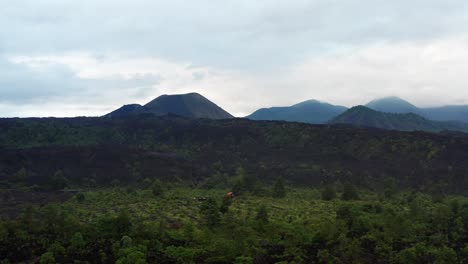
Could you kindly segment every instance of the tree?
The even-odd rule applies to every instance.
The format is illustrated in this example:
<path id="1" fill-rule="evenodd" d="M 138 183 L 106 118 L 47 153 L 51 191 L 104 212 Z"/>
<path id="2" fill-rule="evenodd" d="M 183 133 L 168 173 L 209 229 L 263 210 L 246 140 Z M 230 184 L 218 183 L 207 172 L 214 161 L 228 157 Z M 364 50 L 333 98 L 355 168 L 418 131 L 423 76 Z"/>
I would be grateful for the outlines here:
<path id="1" fill-rule="evenodd" d="M 131 247 L 124 247 L 120 249 L 118 253 L 119 256 L 118 260 L 114 263 L 119 264 L 145 264 L 147 263 L 146 259 L 146 255 L 147 249 L 146 247 L 142 245 L 137 245 L 139 246 Z"/>
<path id="2" fill-rule="evenodd" d="M 230 205 L 231 207 L 232 201 L 232 197 L 228 195 L 226 195 L 225 197 L 224 195 L 220 208 L 220 212 L 223 214 L 227 213 L 229 210 Z"/>
<path id="3" fill-rule="evenodd" d="M 78 193 L 75 197 L 78 202 L 80 203 L 84 202 L 85 198 L 85 195 L 82 193 Z"/>
<path id="4" fill-rule="evenodd" d="M 335 189 L 332 185 L 326 185 L 322 191 L 321 196 L 323 200 L 328 201 L 335 199 L 337 197 Z"/>
<path id="5" fill-rule="evenodd" d="M 56 242 L 49 246 L 49 247 L 47 251 L 52 253 L 55 258 L 57 261 L 64 256 L 65 256 L 66 252 L 65 247 L 64 249 L 63 245 L 58 242 Z"/>
<path id="6" fill-rule="evenodd" d="M 243 167 L 241 166 L 239 166 L 236 170 L 235 181 L 234 186 L 233 184 L 232 191 L 237 195 L 245 191 L 248 187 L 247 185 L 246 187 L 246 173 Z"/>
<path id="7" fill-rule="evenodd" d="M 259 222 L 265 224 L 269 222 L 269 218 L 268 213 L 266 206 L 262 205 L 262 207 L 261 205 L 257 211 L 256 217 L 255 219 Z"/>
<path id="8" fill-rule="evenodd" d="M 190 243 L 194 240 L 195 236 L 195 228 L 193 224 L 189 222 L 189 223 L 186 224 L 183 229 L 183 233 L 185 241 L 188 241 L 186 242 Z"/>
<path id="9" fill-rule="evenodd" d="M 208 198 L 200 207 L 200 211 L 201 213 L 204 217 L 207 224 L 207 225 L 211 226 L 215 226 L 219 224 L 220 222 L 220 214 L 217 202 L 212 198 Z"/>
<path id="10" fill-rule="evenodd" d="M 115 231 L 118 233 L 116 234 L 123 235 L 129 233 L 130 229 L 131 229 L 132 225 L 129 213 L 127 210 L 122 210 L 119 214 L 115 220 L 114 225 L 115 223 Z"/>
<path id="11" fill-rule="evenodd" d="M 394 196 L 397 192 L 397 186 L 396 182 L 394 178 L 386 178 L 384 182 L 385 185 L 384 190 L 384 194 L 385 198 L 390 199 L 394 197 Z"/>
<path id="12" fill-rule="evenodd" d="M 19 171 L 15 173 L 14 177 L 13 177 L 15 182 L 22 184 L 24 184 L 26 183 L 28 178 L 28 174 L 27 170 L 24 167 L 19 170 Z"/>
<path id="13" fill-rule="evenodd" d="M 133 243 L 133 241 L 131 237 L 127 236 L 123 236 L 121 239 L 120 244 L 121 244 L 121 248 L 128 248 L 132 247 Z"/>
<path id="14" fill-rule="evenodd" d="M 69 250 L 71 254 L 71 255 L 80 256 L 82 255 L 84 250 L 86 246 L 86 242 L 83 237 L 83 235 L 79 232 L 78 232 L 74 234 L 70 241 L 70 245 Z"/>
<path id="15" fill-rule="evenodd" d="M 120 184 L 120 180 L 116 179 L 115 179 L 111 181 L 111 186 L 114 187 L 118 187 Z"/>
<path id="16" fill-rule="evenodd" d="M 349 183 L 345 183 L 342 195 L 342 200 L 348 201 L 353 200 L 359 200 L 360 198 L 357 190 L 355 186 Z"/>
<path id="17" fill-rule="evenodd" d="M 283 198 L 286 196 L 286 192 L 284 180 L 282 177 L 278 177 L 273 187 L 273 197 L 278 198 Z"/>
<path id="18" fill-rule="evenodd" d="M 159 180 L 155 180 L 152 185 L 151 188 L 153 195 L 157 197 L 161 196 L 164 192 L 162 184 Z"/>
<path id="19" fill-rule="evenodd" d="M 60 190 L 66 188 L 68 185 L 68 180 L 65 176 L 63 172 L 61 170 L 57 170 L 52 177 L 51 182 L 52 188 L 55 190 Z"/>
<path id="20" fill-rule="evenodd" d="M 41 255 L 39 263 L 42 264 L 54 264 L 56 263 L 55 259 L 53 255 L 53 253 L 49 252 L 47 252 Z"/>

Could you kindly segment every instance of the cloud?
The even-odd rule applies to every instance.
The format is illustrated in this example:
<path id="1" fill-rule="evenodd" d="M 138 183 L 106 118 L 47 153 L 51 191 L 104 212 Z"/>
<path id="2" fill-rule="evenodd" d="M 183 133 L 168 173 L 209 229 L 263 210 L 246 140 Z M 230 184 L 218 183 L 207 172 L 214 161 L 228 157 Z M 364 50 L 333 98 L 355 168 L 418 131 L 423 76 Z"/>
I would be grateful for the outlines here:
<path id="1" fill-rule="evenodd" d="M 0 25 L 10 25 L 0 28 L 0 37 L 5 50 L 19 54 L 45 54 L 65 52 L 88 51 L 99 53 L 112 52 L 134 56 L 150 56 L 178 62 L 189 61 L 197 65 L 231 68 L 246 68 L 254 70 L 294 63 L 303 56 L 311 52 L 316 54 L 326 52 L 338 46 L 367 44 L 373 41 L 387 40 L 391 41 L 428 40 L 466 32 L 468 5 L 467 1 L 451 0 L 444 1 L 434 0 L 395 1 L 379 0 L 292 0 L 287 2 L 280 0 L 229 0 L 218 2 L 209 0 L 189 1 L 136 0 L 132 1 L 98 0 L 73 1 L 41 0 L 19 0 L 2 7 L 0 14 Z"/>
<path id="2" fill-rule="evenodd" d="M 216 1 L 208 0 L 190 1 L 136 0 L 132 1 L 100 0 L 67 1 L 51 0 L 18 0 L 0 8 L 0 42 L 0 112 L 2 116 L 27 115 L 101 115 L 125 103 L 144 103 L 163 93 L 200 92 L 234 114 L 240 116 L 248 114 L 260 107 L 291 104 L 304 100 L 314 98 L 350 106 L 381 96 L 398 95 L 422 105 L 468 103 L 467 86 L 463 70 L 467 68 L 467 46 L 468 2 L 456 0 L 393 0 L 290 0 L 236 0 Z"/>
<path id="3" fill-rule="evenodd" d="M 251 86 L 243 85 L 244 81 L 242 77 L 233 72 L 218 70 L 207 67 L 198 67 L 185 63 L 174 63 L 155 58 L 132 58 L 107 55 L 98 57 L 85 53 L 71 53 L 60 55 L 25 56 L 16 56 L 1 60 L 0 67 L 9 70 L 0 72 L 0 85 L 3 95 L 0 99 L 0 110 L 3 106 L 3 112 L 13 111 L 9 116 L 23 115 L 43 116 L 102 115 L 124 104 L 133 103 L 139 103 L 144 104 L 160 94 L 185 93 L 196 91 L 204 94 L 216 101 L 227 101 L 234 97 L 240 89 Z M 35 112 L 31 109 L 42 109 Z"/>
<path id="4" fill-rule="evenodd" d="M 468 42 L 466 38 L 459 38 L 429 42 L 403 42 L 398 44 L 385 42 L 342 52 L 332 56 L 317 58 L 310 58 L 305 62 L 295 67 L 290 78 L 301 85 L 313 87 L 310 96 L 347 105 L 362 104 L 369 100 L 382 96 L 397 95 L 409 100 L 420 106 L 432 106 L 446 104 L 468 104 L 468 80 L 463 77 L 468 66 Z"/>

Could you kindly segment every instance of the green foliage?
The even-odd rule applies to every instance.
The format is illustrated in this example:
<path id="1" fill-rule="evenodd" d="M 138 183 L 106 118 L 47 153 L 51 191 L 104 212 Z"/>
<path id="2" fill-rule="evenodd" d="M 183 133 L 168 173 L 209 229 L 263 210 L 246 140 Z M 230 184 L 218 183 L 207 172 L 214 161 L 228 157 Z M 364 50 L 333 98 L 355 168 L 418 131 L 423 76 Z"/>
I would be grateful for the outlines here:
<path id="1" fill-rule="evenodd" d="M 81 233 L 79 232 L 78 232 L 74 234 L 70 241 L 70 247 L 74 248 L 75 249 L 83 249 L 85 247 L 86 243 Z"/>
<path id="2" fill-rule="evenodd" d="M 42 264 L 54 264 L 56 263 L 55 259 L 53 255 L 53 253 L 49 252 L 47 252 L 41 255 L 39 263 Z"/>
<path id="3" fill-rule="evenodd" d="M 201 253 L 201 250 L 192 248 L 180 247 L 174 246 L 170 246 L 166 248 L 164 252 L 167 257 L 177 263 L 195 263 L 195 260 L 197 256 Z"/>
<path id="4" fill-rule="evenodd" d="M 141 245 L 134 247 L 128 247 L 120 249 L 118 253 L 119 259 L 114 263 L 119 264 L 146 264 L 147 262 L 146 252 L 147 250 L 145 246 Z"/>
<path id="5" fill-rule="evenodd" d="M 286 195 L 286 191 L 284 179 L 283 177 L 279 177 L 274 184 L 272 192 L 273 192 L 273 197 L 278 198 L 284 198 Z"/>
<path id="6" fill-rule="evenodd" d="M 40 263 L 70 263 L 76 262 L 103 263 L 362 263 L 465 263 L 468 258 L 467 234 L 468 218 L 468 198 L 460 196 L 450 196 L 435 203 L 430 195 L 419 193 L 397 193 L 379 202 L 379 193 L 361 189 L 361 199 L 346 201 L 337 200 L 327 201 L 321 199 L 321 189 L 291 188 L 287 199 L 275 199 L 270 196 L 259 196 L 248 194 L 230 200 L 228 211 L 221 216 L 219 200 L 209 198 L 204 201 L 205 197 L 224 197 L 226 189 L 197 189 L 186 187 L 175 187 L 159 199 L 152 199 L 153 195 L 150 190 L 137 190 L 131 194 L 111 188 L 86 192 L 86 203 L 71 199 L 56 206 L 30 207 L 18 219 L 0 220 L 0 255 L 14 263 L 22 263 L 35 258 Z"/>
<path id="7" fill-rule="evenodd" d="M 77 201 L 77 202 L 81 203 L 85 201 L 85 195 L 83 193 L 79 193 L 75 195 L 75 197 Z"/>

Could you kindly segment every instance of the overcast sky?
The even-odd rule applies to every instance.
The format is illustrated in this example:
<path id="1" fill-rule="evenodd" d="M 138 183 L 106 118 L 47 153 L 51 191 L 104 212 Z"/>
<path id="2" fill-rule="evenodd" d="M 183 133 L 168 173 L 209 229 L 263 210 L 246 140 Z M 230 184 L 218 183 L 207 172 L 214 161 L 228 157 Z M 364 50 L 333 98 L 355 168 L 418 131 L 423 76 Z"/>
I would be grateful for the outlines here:
<path id="1" fill-rule="evenodd" d="M 452 104 L 468 104 L 468 0 L 250 0 L 131 0 L 85 0 L 75 1 L 53 0 L 5 0 L 0 11 L 0 116 L 59 116 L 102 115 L 124 104 L 135 103 L 143 104 L 162 94 L 199 92 L 236 116 L 244 116 L 261 107 L 290 105 L 310 98 L 347 106 L 363 104 L 375 98 L 393 95 L 402 97 L 419 106 L 430 106 Z"/>

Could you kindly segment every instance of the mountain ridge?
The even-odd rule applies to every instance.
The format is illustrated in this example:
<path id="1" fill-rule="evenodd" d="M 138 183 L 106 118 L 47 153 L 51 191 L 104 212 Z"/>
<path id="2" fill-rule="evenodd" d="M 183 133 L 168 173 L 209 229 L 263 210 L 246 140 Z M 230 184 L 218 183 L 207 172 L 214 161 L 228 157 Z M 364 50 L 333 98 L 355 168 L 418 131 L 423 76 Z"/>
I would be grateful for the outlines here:
<path id="1" fill-rule="evenodd" d="M 346 124 L 361 127 L 372 127 L 390 130 L 409 131 L 423 131 L 430 132 L 455 131 L 459 131 L 468 132 L 468 124 L 464 124 L 456 122 L 445 122 L 428 120 L 424 117 L 414 113 L 387 113 L 374 110 L 366 106 L 359 105 L 349 109 L 347 111 L 331 120 L 328 124 Z"/>
<path id="2" fill-rule="evenodd" d="M 366 106 L 372 109 L 383 112 L 390 113 L 414 113 L 422 116 L 430 120 L 437 121 L 457 121 L 461 122 L 468 123 L 468 105 L 449 105 L 434 107 L 418 107 L 405 100 L 395 96 L 391 96 L 373 100 L 366 104 Z"/>
<path id="3" fill-rule="evenodd" d="M 307 100 L 290 106 L 280 107 L 262 108 L 247 116 L 246 119 L 257 120 L 272 120 L 281 121 L 300 122 L 314 124 L 324 124 L 331 119 L 345 111 L 347 108 L 343 106 L 334 105 L 316 100 Z"/>

